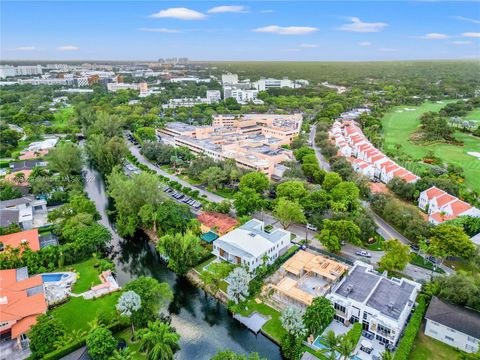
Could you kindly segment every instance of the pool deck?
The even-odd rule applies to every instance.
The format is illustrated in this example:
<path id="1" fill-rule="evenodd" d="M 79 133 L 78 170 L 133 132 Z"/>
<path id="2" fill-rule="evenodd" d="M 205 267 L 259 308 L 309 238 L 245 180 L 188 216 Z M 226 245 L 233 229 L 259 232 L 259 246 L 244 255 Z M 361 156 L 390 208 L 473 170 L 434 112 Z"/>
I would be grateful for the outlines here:
<path id="1" fill-rule="evenodd" d="M 246 317 L 239 314 L 235 314 L 234 317 L 237 320 L 247 327 L 256 334 L 260 331 L 263 326 L 263 325 L 270 319 L 261 315 L 257 312 L 253 312 L 250 316 Z"/>

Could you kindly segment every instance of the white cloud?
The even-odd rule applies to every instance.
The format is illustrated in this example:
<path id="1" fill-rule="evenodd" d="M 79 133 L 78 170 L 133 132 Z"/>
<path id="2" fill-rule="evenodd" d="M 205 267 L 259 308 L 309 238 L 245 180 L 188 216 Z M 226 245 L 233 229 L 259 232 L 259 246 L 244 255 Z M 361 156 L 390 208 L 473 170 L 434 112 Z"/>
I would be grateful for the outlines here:
<path id="1" fill-rule="evenodd" d="M 358 45 L 365 47 L 371 46 L 372 44 L 372 43 L 367 41 L 363 41 L 363 42 L 358 43 Z"/>
<path id="2" fill-rule="evenodd" d="M 151 15 L 149 17 L 158 18 L 172 18 L 182 20 L 199 20 L 203 19 L 207 16 L 200 12 L 190 9 L 182 7 L 177 8 L 173 8 L 165 9 Z"/>
<path id="3" fill-rule="evenodd" d="M 168 33 L 177 33 L 181 31 L 175 29 L 161 28 L 140 28 L 139 31 L 146 32 L 151 32 Z"/>
<path id="4" fill-rule="evenodd" d="M 394 52 L 398 51 L 398 49 L 392 48 L 380 48 L 379 51 L 384 52 Z"/>
<path id="5" fill-rule="evenodd" d="M 300 48 L 317 48 L 320 47 L 316 44 L 313 44 L 303 43 L 304 44 L 300 44 Z"/>
<path id="6" fill-rule="evenodd" d="M 464 32 L 466 33 L 462 33 L 463 38 L 464 37 L 473 38 L 480 38 L 480 33 L 470 32 Z"/>
<path id="7" fill-rule="evenodd" d="M 206 12 L 211 13 L 243 13 L 248 12 L 245 6 L 233 5 L 230 5 L 226 6 L 221 6 L 213 7 Z"/>
<path id="8" fill-rule="evenodd" d="M 437 33 L 428 33 L 422 36 L 423 39 L 433 40 L 437 40 L 446 39 L 450 38 L 450 36 L 445 34 Z"/>
<path id="9" fill-rule="evenodd" d="M 455 18 L 458 20 L 469 22 L 477 24 L 480 24 L 480 20 L 479 19 L 475 19 L 461 16 L 456 16 Z"/>
<path id="10" fill-rule="evenodd" d="M 271 9 L 267 9 L 265 10 L 261 10 L 260 13 L 273 13 L 276 11 Z"/>
<path id="11" fill-rule="evenodd" d="M 386 23 L 381 22 L 371 23 L 363 22 L 357 17 L 352 17 L 348 18 L 352 21 L 352 23 L 343 25 L 338 29 L 343 31 L 358 32 L 366 33 L 377 32 L 381 31 L 384 27 L 388 26 L 388 24 Z"/>
<path id="12" fill-rule="evenodd" d="M 65 46 L 57 47 L 58 52 L 59 51 L 76 51 L 80 49 L 79 47 L 72 45 L 63 45 Z"/>
<path id="13" fill-rule="evenodd" d="M 474 43 L 471 41 L 466 41 L 466 40 L 464 41 L 460 40 L 458 41 L 454 41 L 450 42 L 450 44 L 457 45 L 466 45 Z"/>
<path id="14" fill-rule="evenodd" d="M 293 26 L 283 27 L 276 25 L 271 25 L 252 30 L 255 32 L 270 33 L 281 35 L 304 35 L 312 33 L 318 30 L 318 28 L 313 27 Z"/>
<path id="15" fill-rule="evenodd" d="M 19 46 L 21 47 L 17 47 L 13 50 L 18 51 L 32 51 L 39 50 L 36 47 L 32 46 Z"/>

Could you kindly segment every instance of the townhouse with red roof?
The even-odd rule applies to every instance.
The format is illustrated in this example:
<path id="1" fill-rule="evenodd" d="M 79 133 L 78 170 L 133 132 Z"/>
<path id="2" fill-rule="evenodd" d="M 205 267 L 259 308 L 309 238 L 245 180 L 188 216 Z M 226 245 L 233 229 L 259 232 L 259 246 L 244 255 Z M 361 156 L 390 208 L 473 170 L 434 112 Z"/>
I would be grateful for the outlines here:
<path id="1" fill-rule="evenodd" d="M 480 217 L 480 210 L 450 194 L 434 186 L 420 193 L 418 201 L 418 207 L 429 214 L 429 220 L 432 224 L 437 225 L 445 221 L 453 219 L 459 216 L 465 216 Z"/>

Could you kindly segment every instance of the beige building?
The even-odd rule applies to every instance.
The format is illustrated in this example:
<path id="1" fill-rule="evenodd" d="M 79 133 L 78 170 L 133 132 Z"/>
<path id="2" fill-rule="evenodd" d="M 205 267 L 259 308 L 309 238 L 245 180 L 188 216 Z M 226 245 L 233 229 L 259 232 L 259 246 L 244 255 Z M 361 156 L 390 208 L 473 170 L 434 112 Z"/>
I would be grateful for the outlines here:
<path id="1" fill-rule="evenodd" d="M 273 290 L 273 300 L 284 305 L 292 305 L 304 308 L 309 306 L 316 297 L 324 295 L 329 292 L 331 288 L 342 276 L 348 270 L 347 266 L 321 255 L 314 254 L 301 250 L 283 264 L 276 276 L 273 283 L 268 286 Z"/>
<path id="2" fill-rule="evenodd" d="M 164 142 L 177 146 L 184 146 L 197 154 L 204 154 L 218 160 L 235 159 L 238 165 L 251 170 L 260 171 L 273 178 L 280 178 L 285 168 L 280 163 L 293 159 L 293 152 L 281 146 L 290 144 L 293 138 L 299 134 L 302 122 L 302 114 L 286 115 L 262 114 L 250 114 L 248 115 L 219 115 L 214 118 L 211 126 L 194 126 L 177 122 L 166 123 L 165 127 L 157 130 L 158 134 L 162 137 Z"/>

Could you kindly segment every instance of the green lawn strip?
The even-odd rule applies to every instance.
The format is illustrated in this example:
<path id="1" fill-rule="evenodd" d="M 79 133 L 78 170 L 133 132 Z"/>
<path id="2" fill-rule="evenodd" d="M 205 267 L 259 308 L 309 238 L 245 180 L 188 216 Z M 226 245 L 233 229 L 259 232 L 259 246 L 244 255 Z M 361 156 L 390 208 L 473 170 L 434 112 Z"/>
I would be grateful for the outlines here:
<path id="1" fill-rule="evenodd" d="M 282 327 L 280 319 L 281 314 L 278 311 L 263 303 L 257 304 L 254 299 L 252 299 L 246 303 L 246 310 L 245 308 L 239 313 L 244 316 L 250 316 L 253 312 L 257 312 L 263 315 L 272 317 L 263 325 L 262 330 L 267 334 L 274 339 L 280 344 L 281 340 L 286 333 L 285 329 Z"/>
<path id="2" fill-rule="evenodd" d="M 463 119 L 468 120 L 473 120 L 480 121 L 480 108 L 476 108 L 468 113 L 467 115 L 463 117 Z"/>
<path id="3" fill-rule="evenodd" d="M 93 258 L 82 262 L 66 266 L 58 271 L 71 271 L 72 269 L 79 274 L 79 276 L 73 286 L 72 292 L 79 294 L 89 290 L 93 286 L 97 285 L 101 283 L 99 276 L 100 273 L 98 269 L 94 267 L 95 262 L 99 260 Z"/>
<path id="4" fill-rule="evenodd" d="M 127 346 L 131 351 L 135 353 L 133 356 L 133 359 L 141 360 L 145 360 L 146 359 L 146 355 L 142 353 L 139 349 L 140 349 L 140 345 L 139 341 L 133 342 L 131 340 L 131 330 L 132 329 L 128 328 L 118 333 L 114 334 L 114 337 L 118 340 L 122 339 L 126 341 L 127 342 Z"/>
<path id="5" fill-rule="evenodd" d="M 328 360 L 328 358 L 319 351 L 316 351 L 305 345 L 302 348 L 303 352 L 305 352 L 305 351 L 317 357 L 318 359 L 323 360 Z"/>
<path id="6" fill-rule="evenodd" d="M 105 314 L 105 317 L 110 318 L 116 315 L 116 305 L 121 292 L 116 292 L 111 294 L 100 297 L 100 298 L 87 300 L 82 297 L 71 297 L 66 303 L 55 308 L 48 312 L 51 314 L 62 322 L 68 331 L 77 330 L 89 331 L 89 327 L 88 323 L 101 314 Z"/>
<path id="7" fill-rule="evenodd" d="M 415 253 L 412 257 L 410 263 L 416 266 L 430 270 L 433 270 L 433 263 L 427 260 L 418 254 Z M 434 271 L 438 273 L 444 273 L 444 270 L 438 267 L 436 267 Z"/>
<path id="8" fill-rule="evenodd" d="M 380 235 L 376 235 L 375 238 L 376 238 L 376 242 L 371 244 L 365 244 L 365 246 L 368 250 L 375 251 L 381 251 L 383 250 L 382 245 L 383 247 L 383 242 L 385 241 Z"/>
<path id="9" fill-rule="evenodd" d="M 459 271 L 474 272 L 476 271 L 476 267 L 472 266 L 468 261 L 460 260 L 444 260 L 443 265 L 447 266 L 456 271 Z"/>
<path id="10" fill-rule="evenodd" d="M 480 191 L 480 163 L 477 158 L 468 154 L 468 152 L 476 152 L 480 146 L 480 140 L 468 134 L 456 132 L 454 137 L 459 141 L 463 142 L 463 146 L 441 143 L 424 146 L 416 145 L 410 142 L 410 136 L 416 130 L 420 123 L 419 117 L 424 113 L 430 111 L 438 111 L 450 101 L 444 101 L 442 104 L 427 102 L 419 106 L 404 106 L 396 107 L 384 115 L 382 122 L 385 142 L 384 149 L 385 151 L 389 150 L 396 153 L 395 144 L 399 144 L 402 146 L 400 151 L 409 155 L 418 160 L 422 159 L 429 151 L 433 151 L 434 155 L 446 162 L 460 166 L 464 172 L 466 185 L 477 191 Z M 406 111 L 405 108 L 414 108 L 414 111 Z"/>
<path id="11" fill-rule="evenodd" d="M 429 337 L 421 330 L 418 333 L 408 358 L 410 360 L 448 360 L 457 359 L 460 353 L 456 349 L 445 344 L 441 342 Z"/>
<path id="12" fill-rule="evenodd" d="M 205 261 L 194 267 L 194 269 L 200 273 L 201 273 L 205 270 L 202 269 L 217 258 L 213 257 L 211 258 L 210 258 Z"/>
<path id="13" fill-rule="evenodd" d="M 233 197 L 235 193 L 235 191 L 231 189 L 222 189 L 212 190 L 211 188 L 207 187 L 207 191 L 211 192 L 215 194 L 223 197 L 229 199 L 233 199 Z"/>

